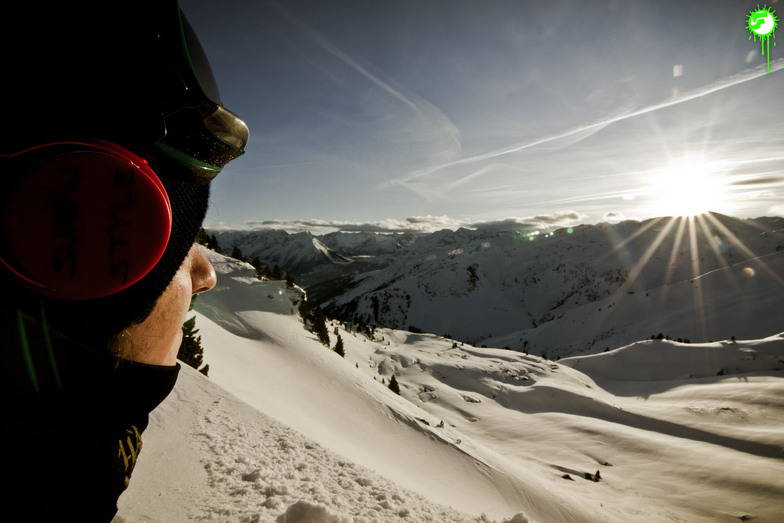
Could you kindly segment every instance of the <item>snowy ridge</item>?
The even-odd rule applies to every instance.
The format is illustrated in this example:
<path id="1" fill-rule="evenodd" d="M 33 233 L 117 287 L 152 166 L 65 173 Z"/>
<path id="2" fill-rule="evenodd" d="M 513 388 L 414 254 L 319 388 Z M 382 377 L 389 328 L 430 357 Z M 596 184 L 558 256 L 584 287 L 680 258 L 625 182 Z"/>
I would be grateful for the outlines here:
<path id="1" fill-rule="evenodd" d="M 375 256 L 395 253 L 404 249 L 416 240 L 416 235 L 409 233 L 387 234 L 380 234 L 364 232 L 349 233 L 341 232 L 333 232 L 320 237 L 321 241 L 331 249 L 347 256 Z"/>
<path id="2" fill-rule="evenodd" d="M 280 230 L 260 231 L 224 231 L 216 234 L 216 238 L 223 249 L 228 253 L 234 247 L 238 247 L 248 260 L 258 256 L 261 262 L 270 265 L 278 265 L 288 271 L 306 271 L 322 264 L 341 264 L 350 263 L 350 259 L 332 250 L 311 234 L 307 232 L 292 234 Z"/>
<path id="3" fill-rule="evenodd" d="M 766 336 L 778 332 L 783 328 L 781 313 L 784 309 L 784 295 L 779 275 L 784 275 L 784 250 L 734 265 L 713 270 L 698 277 L 637 292 L 619 292 L 609 297 L 568 310 L 541 326 L 482 341 L 490 346 L 507 346 L 521 348 L 537 353 L 545 352 L 552 357 L 562 355 L 596 352 L 631 343 L 641 338 L 662 334 L 673 339 L 713 341 L 735 337 L 749 339 Z"/>
<path id="4" fill-rule="evenodd" d="M 282 282 L 254 282 L 251 267 L 207 251 L 219 275 L 219 286 L 196 301 L 197 321 L 211 372 L 209 381 L 185 369 L 174 393 L 156 412 L 129 492 L 121 500 L 121 521 L 503 521 L 578 522 L 782 520 L 784 490 L 784 339 L 780 334 L 762 339 L 683 344 L 666 340 L 641 341 L 603 353 L 554 361 L 509 350 L 476 348 L 434 335 L 379 328 L 373 341 L 334 324 L 329 331 L 334 345 L 336 327 L 345 343 L 345 359 L 318 343 L 293 311 L 303 292 Z M 394 373 L 402 393 L 395 396 L 385 385 Z"/>
<path id="5" fill-rule="evenodd" d="M 761 340 L 725 341 L 706 344 L 685 344 L 667 340 L 649 340 L 638 342 L 622 348 L 605 353 L 595 355 L 567 358 L 563 363 L 590 376 L 595 380 L 630 381 L 672 381 L 756 372 L 762 372 L 772 369 L 784 369 L 784 336 L 776 335 Z M 681 360 L 677 367 L 669 364 L 674 360 Z"/>

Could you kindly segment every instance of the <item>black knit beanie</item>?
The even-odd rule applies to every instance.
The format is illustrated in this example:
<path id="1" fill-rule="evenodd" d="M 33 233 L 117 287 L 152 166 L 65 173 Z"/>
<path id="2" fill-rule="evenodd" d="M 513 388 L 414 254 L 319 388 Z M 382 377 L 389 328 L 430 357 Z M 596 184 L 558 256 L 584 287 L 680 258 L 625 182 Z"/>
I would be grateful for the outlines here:
<path id="1" fill-rule="evenodd" d="M 160 5 L 173 3 L 169 0 L 144 0 L 136 2 L 29 2 L 13 15 L 14 29 L 0 36 L 0 52 L 5 71 L 0 96 L 5 103 L 0 140 L 0 152 L 17 151 L 37 143 L 88 138 L 110 141 L 152 159 L 150 165 L 162 182 L 171 203 L 173 221 L 170 239 L 163 256 L 151 272 L 132 286 L 112 296 L 86 301 L 65 301 L 38 296 L 16 285 L 0 274 L 0 288 L 3 292 L 4 308 L 12 307 L 31 317 L 38 317 L 50 328 L 88 346 L 101 347 L 128 326 L 145 318 L 171 281 L 190 249 L 207 210 L 209 195 L 209 184 L 175 161 L 164 157 L 150 145 L 160 131 L 160 86 L 174 75 L 170 61 L 142 42 L 140 36 Z M 11 173 L 0 173 L 8 180 Z"/>
<path id="2" fill-rule="evenodd" d="M 78 341 L 93 347 L 102 347 L 125 328 L 146 318 L 152 310 L 157 300 L 166 289 L 190 250 L 208 207 L 209 184 L 195 182 L 184 176 L 177 174 L 178 166 L 170 165 L 158 168 L 156 172 L 163 183 L 170 200 L 173 218 L 171 235 L 163 256 L 150 273 L 128 289 L 105 298 L 83 301 L 67 301 L 37 297 L 43 308 L 48 326 L 58 332 L 68 333 Z"/>

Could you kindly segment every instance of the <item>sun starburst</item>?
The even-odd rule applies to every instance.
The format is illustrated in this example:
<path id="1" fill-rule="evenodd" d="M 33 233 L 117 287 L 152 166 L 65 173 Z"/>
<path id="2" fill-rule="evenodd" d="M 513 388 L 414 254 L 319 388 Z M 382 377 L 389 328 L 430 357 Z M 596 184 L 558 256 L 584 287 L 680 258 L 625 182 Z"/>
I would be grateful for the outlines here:
<path id="1" fill-rule="evenodd" d="M 720 162 L 708 162 L 693 158 L 684 158 L 673 162 L 667 166 L 652 172 L 647 190 L 652 199 L 652 213 L 659 216 L 695 216 L 710 211 L 716 211 L 727 212 L 728 202 L 726 186 L 726 182 Z"/>

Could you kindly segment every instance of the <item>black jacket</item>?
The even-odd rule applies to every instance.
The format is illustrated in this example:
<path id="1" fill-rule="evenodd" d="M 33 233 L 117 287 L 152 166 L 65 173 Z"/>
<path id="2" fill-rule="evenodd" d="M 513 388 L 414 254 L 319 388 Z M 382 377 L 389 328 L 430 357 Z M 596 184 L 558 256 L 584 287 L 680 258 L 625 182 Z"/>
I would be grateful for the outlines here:
<path id="1" fill-rule="evenodd" d="M 117 510 L 117 499 L 127 486 L 142 445 L 141 436 L 148 424 L 149 414 L 171 391 L 177 379 L 179 365 L 169 367 L 146 365 L 116 358 L 103 351 L 91 350 L 54 335 L 38 340 L 27 330 L 17 343 L 3 346 L 2 391 L 2 408 L 0 412 L 0 471 L 9 487 L 2 490 L 4 510 L 11 514 L 19 514 L 24 521 L 111 521 Z"/>

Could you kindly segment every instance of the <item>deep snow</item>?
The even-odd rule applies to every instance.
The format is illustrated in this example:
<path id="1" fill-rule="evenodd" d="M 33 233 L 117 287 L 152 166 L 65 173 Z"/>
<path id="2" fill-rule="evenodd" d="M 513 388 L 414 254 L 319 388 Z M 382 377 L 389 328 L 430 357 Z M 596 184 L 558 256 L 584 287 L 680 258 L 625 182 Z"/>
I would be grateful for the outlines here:
<path id="1" fill-rule="evenodd" d="M 782 521 L 784 514 L 784 338 L 781 334 L 763 339 L 684 344 L 665 340 L 645 340 L 604 353 L 552 361 L 517 352 L 471 347 L 434 335 L 378 328 L 374 341 L 338 326 L 347 353 L 344 359 L 320 344 L 301 322 L 294 305 L 302 293 L 279 282 L 259 282 L 250 266 L 207 251 L 219 275 L 218 287 L 197 299 L 196 314 L 211 378 L 185 368 L 173 394 L 154 412 L 130 489 L 122 496 L 117 521 L 508 521 L 740 521 Z M 401 385 L 401 397 L 385 387 L 393 373 Z"/>

